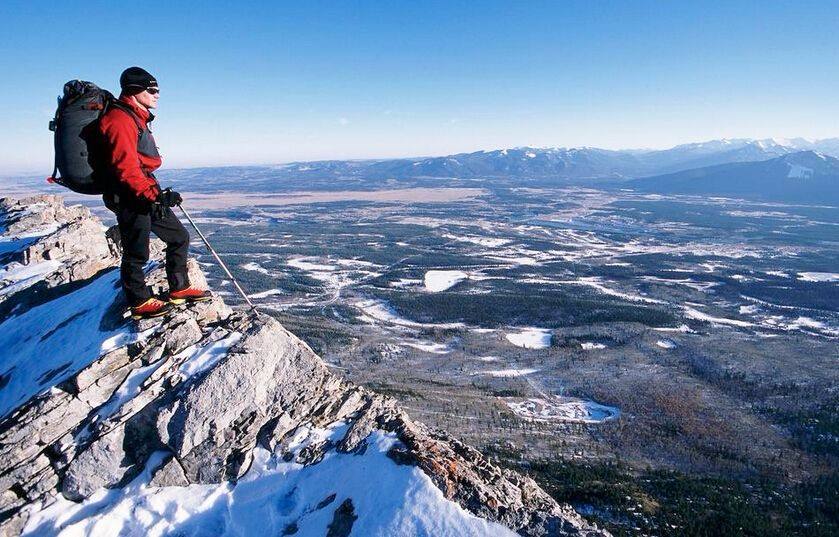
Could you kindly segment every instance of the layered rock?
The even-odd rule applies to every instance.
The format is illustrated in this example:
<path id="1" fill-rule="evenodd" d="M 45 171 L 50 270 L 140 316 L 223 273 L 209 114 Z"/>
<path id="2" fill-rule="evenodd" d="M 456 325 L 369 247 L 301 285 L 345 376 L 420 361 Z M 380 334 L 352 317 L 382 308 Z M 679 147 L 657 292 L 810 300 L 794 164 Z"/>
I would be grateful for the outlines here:
<path id="1" fill-rule="evenodd" d="M 6 251 L 0 250 L 0 258 L 5 266 L 0 274 L 0 302 L 10 295 L 8 291 L 17 292 L 38 282 L 42 282 L 49 287 L 89 278 L 102 269 L 113 266 L 119 261 L 118 230 L 108 230 L 96 219 L 91 217 L 89 209 L 80 205 L 66 207 L 59 196 L 51 195 L 40 195 L 22 200 L 7 198 L 0 199 L 0 217 L 4 222 L 3 232 L 10 246 L 17 246 Z"/>
<path id="2" fill-rule="evenodd" d="M 38 391 L 0 418 L 0 528 L 8 535 L 31 529 L 38 512 L 65 501 L 84 502 L 104 489 L 123 489 L 148 473 L 147 487 L 177 487 L 226 483 L 232 486 L 250 474 L 282 464 L 295 468 L 314 468 L 325 461 L 360 461 L 368 450 L 383 449 L 393 465 L 416 469 L 429 479 L 445 498 L 471 514 L 524 535 L 602 535 L 567 507 L 560 506 L 531 479 L 493 465 L 475 449 L 410 419 L 394 400 L 348 383 L 333 373 L 307 345 L 269 316 L 233 312 L 217 297 L 211 301 L 186 306 L 162 320 L 142 321 L 122 345 L 103 346 L 109 350 L 70 365 L 32 389 Z M 59 244 L 56 255 L 88 260 L 83 265 L 93 267 L 107 259 L 115 263 L 113 238 L 102 243 L 87 236 L 98 222 L 82 209 L 58 209 L 49 204 L 53 220 L 65 222 L 37 240 L 37 244 Z M 355 524 L 363 524 L 362 499 L 344 493 L 336 483 L 336 491 L 291 517 L 282 534 L 294 534 L 325 509 L 331 511 L 328 534 L 348 535 Z M 99 323 L 109 329 L 126 325 L 118 292 L 101 298 L 109 303 Z M 79 269 L 62 272 L 65 282 L 113 278 L 113 270 L 92 277 Z M 200 285 L 206 283 L 196 263 L 190 262 L 190 278 Z M 16 381 L 15 371 L 5 372 L 6 357 L 0 356 L 0 371 L 7 383 Z M 25 231 L 22 216 L 6 226 L 7 233 Z M 154 286 L 166 282 L 160 267 L 149 275 Z M 25 211 L 24 204 L 3 200 L 3 206 Z M 49 217 L 28 217 L 45 226 L 52 224 Z M 63 329 L 58 327 L 40 327 L 45 331 Z"/>

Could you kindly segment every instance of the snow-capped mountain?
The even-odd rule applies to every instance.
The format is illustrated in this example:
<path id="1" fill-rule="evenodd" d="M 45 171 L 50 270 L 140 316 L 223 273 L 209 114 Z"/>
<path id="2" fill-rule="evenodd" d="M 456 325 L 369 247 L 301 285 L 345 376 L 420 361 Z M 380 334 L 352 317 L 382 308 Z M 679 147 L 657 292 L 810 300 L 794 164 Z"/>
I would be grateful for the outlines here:
<path id="1" fill-rule="evenodd" d="M 466 153 L 435 157 L 354 161 L 324 161 L 293 163 L 270 168 L 273 178 L 332 177 L 348 180 L 355 179 L 399 180 L 421 178 L 459 178 L 463 179 L 488 178 L 555 180 L 559 181 L 578 180 L 631 179 L 720 164 L 767 160 L 803 150 L 810 150 L 833 156 L 839 156 L 839 138 L 821 140 L 812 142 L 799 138 L 786 140 L 770 139 L 726 139 L 686 144 L 663 150 L 609 150 L 589 147 L 571 148 L 545 148 L 523 147 Z"/>
<path id="2" fill-rule="evenodd" d="M 825 203 L 839 203 L 839 159 L 809 150 L 786 154 L 769 160 L 747 162 L 737 162 L 699 168 L 635 180 L 628 184 L 639 190 L 668 193 L 703 194 L 792 201 L 805 201 Z"/>
<path id="3" fill-rule="evenodd" d="M 119 235 L 107 231 L 84 207 L 65 207 L 55 195 L 22 200 L 0 199 L 0 535 L 185 535 L 406 536 L 609 535 L 586 523 L 570 507 L 559 505 L 531 479 L 494 465 L 475 449 L 410 419 L 394 400 L 347 382 L 332 372 L 310 348 L 271 317 L 231 311 L 220 298 L 185 306 L 175 313 L 135 325 L 123 318 L 124 305 L 119 288 Z M 159 261 L 148 277 L 152 286 L 160 286 L 166 277 Z M 190 280 L 197 285 L 207 284 L 197 264 L 190 259 Z"/>
<path id="4" fill-rule="evenodd" d="M 665 150 L 652 151 L 638 156 L 645 166 L 644 175 L 659 174 L 719 164 L 766 160 L 798 151 L 795 147 L 784 145 L 773 139 L 758 140 L 744 139 L 724 139 L 698 143 L 684 144 Z"/>
<path id="5" fill-rule="evenodd" d="M 457 154 L 443 157 L 380 162 L 370 167 L 368 171 L 376 175 L 403 177 L 418 176 L 471 178 L 479 177 L 512 177 L 527 178 L 550 177 L 565 178 L 588 177 L 618 177 L 639 166 L 632 153 L 592 148 L 540 148 L 522 147 L 518 148 Z"/>

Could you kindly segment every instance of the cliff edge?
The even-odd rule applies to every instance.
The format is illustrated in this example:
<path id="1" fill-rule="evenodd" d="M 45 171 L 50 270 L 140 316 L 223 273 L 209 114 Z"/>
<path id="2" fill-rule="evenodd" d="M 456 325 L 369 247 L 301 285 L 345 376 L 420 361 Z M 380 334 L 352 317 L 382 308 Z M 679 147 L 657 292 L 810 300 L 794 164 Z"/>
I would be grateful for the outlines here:
<path id="1" fill-rule="evenodd" d="M 570 507 L 559 505 L 530 478 L 496 466 L 471 447 L 411 419 L 392 399 L 342 380 L 304 343 L 269 316 L 233 311 L 220 299 L 181 307 L 165 318 L 137 323 L 127 320 L 119 282 L 119 238 L 81 206 L 66 207 L 58 196 L 40 196 L 22 200 L 0 199 L 0 532 L 4 535 L 113 534 L 128 535 L 508 535 L 607 535 L 584 521 Z M 160 263 L 150 263 L 148 280 L 159 287 L 166 281 Z M 196 262 L 190 260 L 190 276 L 196 284 L 206 284 Z"/>

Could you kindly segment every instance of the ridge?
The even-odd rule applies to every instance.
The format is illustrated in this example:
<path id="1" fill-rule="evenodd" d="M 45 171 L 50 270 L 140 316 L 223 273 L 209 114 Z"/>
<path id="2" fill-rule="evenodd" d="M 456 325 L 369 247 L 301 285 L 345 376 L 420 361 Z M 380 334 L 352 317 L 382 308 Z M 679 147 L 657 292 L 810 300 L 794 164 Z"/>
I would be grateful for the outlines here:
<path id="1" fill-rule="evenodd" d="M 0 533 L 54 535 L 73 528 L 89 533 L 113 531 L 118 523 L 127 534 L 162 534 L 211 525 L 213 534 L 267 532 L 285 535 L 562 535 L 609 535 L 550 497 L 532 479 L 495 465 L 471 446 L 411 419 L 393 399 L 348 382 L 333 373 L 312 349 L 270 316 L 233 311 L 221 299 L 181 306 L 170 316 L 133 325 L 122 317 L 125 306 L 118 287 L 119 235 L 115 228 L 107 229 L 83 206 L 66 207 L 59 196 L 38 196 L 22 200 L 0 199 L 0 429 Z M 148 281 L 155 288 L 166 282 L 160 262 L 151 264 Z M 197 262 L 189 260 L 190 281 L 207 284 Z"/>

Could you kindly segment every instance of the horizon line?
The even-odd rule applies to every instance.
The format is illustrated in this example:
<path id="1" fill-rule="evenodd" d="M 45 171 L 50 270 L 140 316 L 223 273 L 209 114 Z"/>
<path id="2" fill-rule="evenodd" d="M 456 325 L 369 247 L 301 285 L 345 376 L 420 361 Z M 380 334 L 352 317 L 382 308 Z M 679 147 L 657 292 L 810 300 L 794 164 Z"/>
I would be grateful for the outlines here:
<path id="1" fill-rule="evenodd" d="M 208 168 L 260 167 L 268 167 L 298 164 L 339 161 L 344 162 L 357 162 L 403 160 L 414 160 L 499 151 L 532 149 L 537 150 L 580 150 L 584 149 L 614 152 L 647 152 L 666 151 L 686 146 L 699 145 L 714 142 L 772 142 L 779 146 L 797 149 L 779 142 L 799 140 L 812 144 L 835 140 L 839 141 L 839 136 L 809 139 L 804 137 L 797 136 L 793 137 L 776 137 L 754 138 L 750 137 L 716 138 L 693 142 L 687 142 L 661 148 L 641 147 L 611 149 L 590 145 L 568 146 L 531 146 L 527 145 L 502 147 L 433 155 L 412 155 L 385 157 L 322 158 L 303 160 L 273 161 L 254 162 L 230 164 L 194 164 L 169 167 L 163 171 L 174 171 Z M 4 171 L 0 170 L 0 177 L 5 178 L 20 177 L 25 178 L 38 177 L 44 173 L 33 170 L 18 170 Z M 806 148 L 798 151 L 808 151 Z"/>

